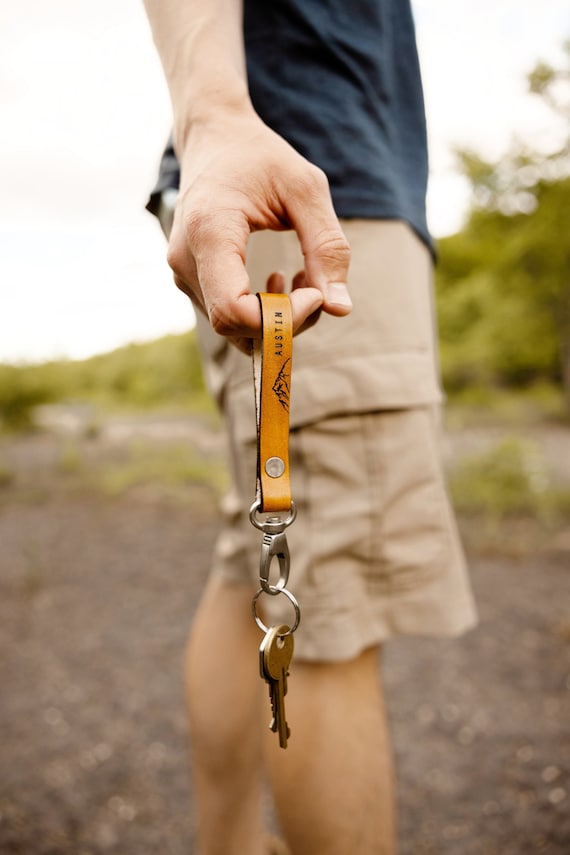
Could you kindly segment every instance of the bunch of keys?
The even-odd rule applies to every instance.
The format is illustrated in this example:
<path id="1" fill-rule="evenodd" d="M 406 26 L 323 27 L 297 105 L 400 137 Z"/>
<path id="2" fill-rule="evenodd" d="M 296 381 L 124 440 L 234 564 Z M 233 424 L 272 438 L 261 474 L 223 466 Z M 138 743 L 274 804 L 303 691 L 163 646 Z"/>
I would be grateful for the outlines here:
<path id="1" fill-rule="evenodd" d="M 269 726 L 272 731 L 278 734 L 280 747 L 285 749 L 291 732 L 286 719 L 284 698 L 287 692 L 287 680 L 294 649 L 293 633 L 298 627 L 300 620 L 300 609 L 294 596 L 286 587 L 288 579 L 290 558 L 284 529 L 295 519 L 296 513 L 294 503 L 292 503 L 291 512 L 284 521 L 279 517 L 271 517 L 264 522 L 257 519 L 258 502 L 255 502 L 250 511 L 250 519 L 253 525 L 264 532 L 261 551 L 260 568 L 260 587 L 254 597 L 252 607 L 256 623 L 264 633 L 259 652 L 260 675 L 268 683 L 272 712 L 272 719 Z M 257 601 L 262 592 L 274 596 L 282 594 L 289 599 L 295 610 L 295 619 L 292 628 L 285 624 L 268 628 L 257 615 Z M 275 585 L 270 583 L 270 567 L 273 557 L 277 557 L 279 564 L 279 577 Z"/>
<path id="2" fill-rule="evenodd" d="M 287 678 L 289 674 L 289 667 L 293 654 L 294 644 L 290 629 L 287 625 L 283 625 L 268 629 L 260 646 L 260 675 L 268 684 L 273 716 L 269 726 L 272 731 L 278 733 L 280 748 L 286 748 L 290 730 L 286 720 L 284 698 L 287 692 Z"/>

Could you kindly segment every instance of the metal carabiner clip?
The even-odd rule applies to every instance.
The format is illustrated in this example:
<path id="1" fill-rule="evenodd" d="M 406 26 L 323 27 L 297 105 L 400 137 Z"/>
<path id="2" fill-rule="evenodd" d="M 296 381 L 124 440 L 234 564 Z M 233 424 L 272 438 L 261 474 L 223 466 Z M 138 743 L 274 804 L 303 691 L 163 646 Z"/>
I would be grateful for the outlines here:
<path id="1" fill-rule="evenodd" d="M 260 503 L 257 499 L 251 506 L 249 515 L 252 525 L 264 533 L 261 548 L 259 579 L 261 588 L 266 594 L 275 595 L 284 590 L 289 579 L 290 558 L 289 549 L 285 533 L 286 528 L 294 521 L 297 513 L 295 503 L 291 501 L 291 507 L 288 516 L 284 519 L 278 516 L 269 516 L 265 520 L 258 518 Z M 272 560 L 276 556 L 279 563 L 279 578 L 276 585 L 270 584 L 270 567 Z"/>
<path id="2" fill-rule="evenodd" d="M 280 532 L 265 532 L 263 536 L 261 547 L 259 578 L 261 588 L 265 592 L 272 595 L 279 594 L 286 586 L 289 578 L 290 562 L 290 555 L 285 531 Z M 270 584 L 270 574 L 271 564 L 274 557 L 277 557 L 279 565 L 279 579 L 275 585 Z"/>

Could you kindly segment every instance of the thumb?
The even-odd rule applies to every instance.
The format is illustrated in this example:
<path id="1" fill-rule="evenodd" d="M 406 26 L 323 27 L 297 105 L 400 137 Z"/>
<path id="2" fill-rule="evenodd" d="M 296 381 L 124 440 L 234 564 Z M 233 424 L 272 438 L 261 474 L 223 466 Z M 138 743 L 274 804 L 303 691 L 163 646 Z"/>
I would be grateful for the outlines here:
<path id="1" fill-rule="evenodd" d="M 330 314 L 341 316 L 351 312 L 352 303 L 347 286 L 348 273 L 350 258 L 350 248 L 334 210 L 327 179 L 320 170 L 316 170 L 315 185 L 312 193 L 305 194 L 303 198 L 288 207 L 288 214 L 291 224 L 297 233 L 305 261 L 305 285 L 319 290 L 323 296 L 322 309 Z"/>

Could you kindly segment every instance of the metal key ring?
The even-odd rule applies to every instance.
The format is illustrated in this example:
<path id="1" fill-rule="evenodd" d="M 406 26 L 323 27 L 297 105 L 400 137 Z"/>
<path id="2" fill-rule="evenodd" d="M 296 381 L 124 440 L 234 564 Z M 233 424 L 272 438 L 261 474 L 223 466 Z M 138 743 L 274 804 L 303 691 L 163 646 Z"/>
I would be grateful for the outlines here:
<path id="1" fill-rule="evenodd" d="M 293 625 L 282 637 L 285 637 L 294 633 L 298 627 L 300 623 L 301 616 L 299 604 L 293 594 L 287 588 L 274 588 L 274 590 L 266 592 L 263 588 L 259 588 L 253 597 L 252 606 L 252 610 L 253 616 L 257 625 L 266 634 L 270 628 L 265 625 L 258 615 L 256 606 L 259 596 L 263 593 L 269 593 L 272 595 L 283 593 L 289 600 L 293 606 L 295 611 L 295 621 Z"/>

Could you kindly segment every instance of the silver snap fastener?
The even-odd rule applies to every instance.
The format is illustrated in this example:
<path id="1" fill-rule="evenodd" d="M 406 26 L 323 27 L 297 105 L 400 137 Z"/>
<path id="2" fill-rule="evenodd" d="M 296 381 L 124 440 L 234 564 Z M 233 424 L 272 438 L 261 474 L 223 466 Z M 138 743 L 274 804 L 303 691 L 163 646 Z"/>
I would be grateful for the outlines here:
<path id="1" fill-rule="evenodd" d="M 265 464 L 265 470 L 268 476 L 273 478 L 277 478 L 284 474 L 285 469 L 285 465 L 283 460 L 279 457 L 275 457 L 268 458 Z"/>

